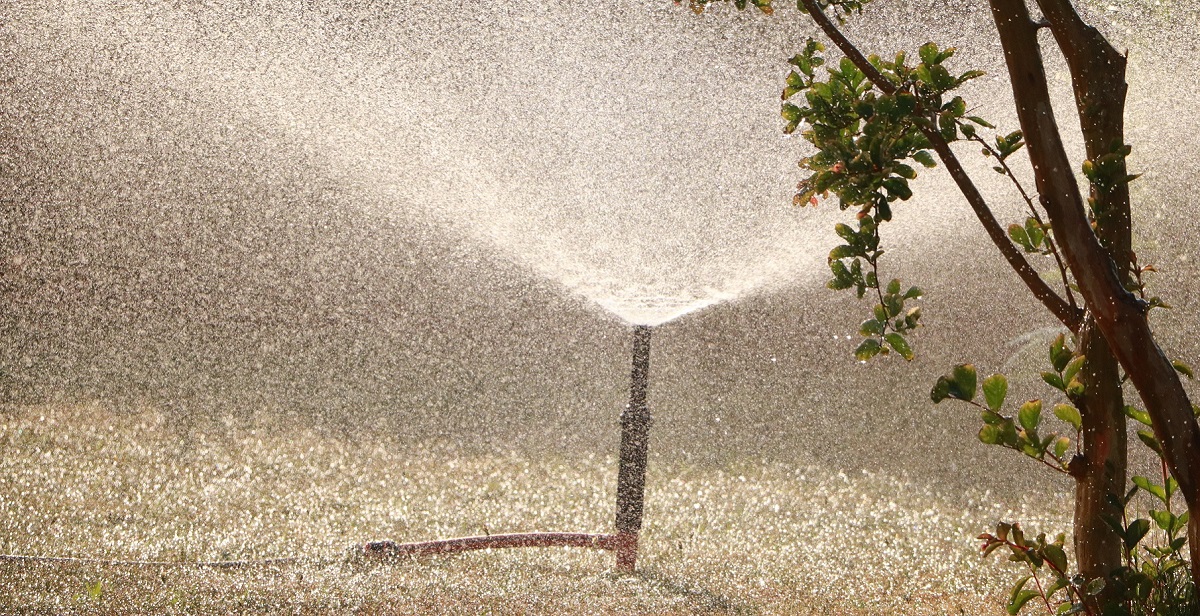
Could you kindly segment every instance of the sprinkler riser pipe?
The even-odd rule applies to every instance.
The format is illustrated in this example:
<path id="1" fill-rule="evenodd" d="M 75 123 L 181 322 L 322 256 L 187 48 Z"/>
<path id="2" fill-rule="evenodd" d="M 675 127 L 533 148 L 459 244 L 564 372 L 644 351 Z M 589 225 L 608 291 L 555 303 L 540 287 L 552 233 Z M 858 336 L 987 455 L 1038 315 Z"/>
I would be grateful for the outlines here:
<path id="1" fill-rule="evenodd" d="M 642 524 L 649 427 L 651 422 L 651 415 L 647 401 L 651 327 L 642 325 L 634 327 L 630 401 L 621 415 L 621 438 L 619 458 L 616 523 L 619 538 L 617 548 L 617 565 L 619 570 L 632 572 L 636 559 L 638 534 Z"/>

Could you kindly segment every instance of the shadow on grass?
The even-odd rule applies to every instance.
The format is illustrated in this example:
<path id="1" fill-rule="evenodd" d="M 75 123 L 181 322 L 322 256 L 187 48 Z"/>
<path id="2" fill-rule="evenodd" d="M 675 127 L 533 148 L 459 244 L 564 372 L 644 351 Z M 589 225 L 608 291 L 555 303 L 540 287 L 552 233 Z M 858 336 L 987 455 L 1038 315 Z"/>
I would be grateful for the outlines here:
<path id="1" fill-rule="evenodd" d="M 634 574 L 609 574 L 614 579 L 634 579 L 645 585 L 648 590 L 667 596 L 677 597 L 686 601 L 690 609 L 698 613 L 727 614 L 751 614 L 757 611 L 752 606 L 735 601 L 725 595 L 708 589 L 690 580 L 668 575 L 654 569 L 635 572 Z"/>

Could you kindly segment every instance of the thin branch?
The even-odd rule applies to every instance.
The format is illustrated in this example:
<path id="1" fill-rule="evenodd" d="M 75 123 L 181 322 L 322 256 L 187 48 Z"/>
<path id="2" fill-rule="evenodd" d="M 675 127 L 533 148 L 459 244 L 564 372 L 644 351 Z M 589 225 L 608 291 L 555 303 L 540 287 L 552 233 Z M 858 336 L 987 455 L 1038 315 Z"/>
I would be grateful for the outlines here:
<path id="1" fill-rule="evenodd" d="M 1044 603 L 1046 608 L 1050 614 L 1054 614 L 1053 608 L 1050 603 L 1049 598 L 1044 589 L 1038 577 L 1036 568 L 1030 563 L 1029 566 L 1034 582 L 1038 589 L 1038 592 Z"/>
<path id="2" fill-rule="evenodd" d="M 1006 162 L 992 146 L 976 134 L 968 138 L 982 145 L 998 161 L 999 165 L 1010 179 L 1022 198 L 1026 202 L 1033 217 L 1042 228 L 1047 226 L 1040 215 L 1032 200 Z M 1051 235 L 1047 235 L 1045 239 L 1047 245 L 1057 264 L 1064 287 L 1068 302 L 1074 309 L 1078 307 L 1073 293 L 1070 287 L 1070 282 L 1066 267 Z"/>
<path id="3" fill-rule="evenodd" d="M 931 127 L 919 126 L 940 157 L 992 241 L 1034 296 L 1072 332 L 1077 332 L 1082 322 L 1082 311 L 1068 303 L 1052 290 L 1010 241 L 981 194 L 945 140 Z M 878 70 L 837 27 L 821 9 L 815 0 L 801 0 L 802 4 L 825 34 L 860 71 L 880 90 L 886 94 L 894 94 L 899 87 Z"/>
<path id="4" fill-rule="evenodd" d="M 873 84 L 877 88 L 886 94 L 894 94 L 898 89 L 898 85 L 893 82 L 868 61 L 852 42 L 848 40 L 824 12 L 815 0 L 801 0 L 803 6 L 829 39 L 836 45 Z"/>

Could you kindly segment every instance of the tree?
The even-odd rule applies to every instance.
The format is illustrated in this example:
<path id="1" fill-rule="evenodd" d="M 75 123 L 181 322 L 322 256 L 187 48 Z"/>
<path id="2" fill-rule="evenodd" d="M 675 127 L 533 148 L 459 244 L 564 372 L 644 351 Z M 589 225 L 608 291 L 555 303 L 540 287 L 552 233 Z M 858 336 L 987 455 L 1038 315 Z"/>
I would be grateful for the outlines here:
<path id="1" fill-rule="evenodd" d="M 926 43 L 912 61 L 903 53 L 890 60 L 864 54 L 838 27 L 871 0 L 798 0 L 798 7 L 809 15 L 844 57 L 823 79 L 816 69 L 824 63 L 823 45 L 811 39 L 791 61 L 782 110 L 789 132 L 798 130 L 817 152 L 800 163 L 811 174 L 801 182 L 797 204 L 817 203 L 818 197 L 835 193 L 842 209 L 856 208 L 856 227 L 840 223 L 835 229 L 845 242 L 830 253 L 831 289 L 854 289 L 861 298 L 869 292 L 878 303 L 859 331 L 865 337 L 855 354 L 862 360 L 892 352 L 912 358 L 907 334 L 919 324 L 920 310 L 905 305 L 922 294 L 915 286 L 902 293 L 898 279 L 881 284 L 879 227 L 892 219 L 892 203 L 911 197 L 909 182 L 918 174 L 910 162 L 935 167 L 934 153 L 957 185 L 997 249 L 1028 289 L 1071 333 L 1077 344 L 1073 352 L 1060 337 L 1051 352 L 1054 369 L 1043 376 L 1070 401 L 1055 408 L 1055 414 L 1076 428 L 1077 455 L 1066 457 L 1069 438 L 1038 434 L 1041 401 L 1027 402 L 1013 418 L 1000 414 L 1008 382 L 999 374 L 984 381 L 982 440 L 1022 451 L 1076 479 L 1075 545 L 1079 570 L 1086 579 L 1113 580 L 1129 562 L 1129 538 L 1139 530 L 1120 523 L 1126 501 L 1126 415 L 1147 420 L 1154 430 L 1138 436 L 1159 453 L 1173 477 L 1160 486 L 1169 497 L 1176 484 L 1191 513 L 1200 505 L 1200 428 L 1178 374 L 1192 375 L 1186 365 L 1170 361 L 1156 343 L 1146 316 L 1162 302 L 1146 296 L 1141 267 L 1132 250 L 1129 181 L 1124 125 L 1126 59 L 1095 28 L 1084 22 L 1070 0 L 1032 0 L 1042 15 L 1035 21 L 1025 0 L 989 0 L 1013 92 L 1020 129 L 985 141 L 979 131 L 994 128 L 987 120 L 967 115 L 967 103 L 953 91 L 982 72 L 970 71 L 954 76 L 945 64 L 955 51 Z M 1087 158 L 1082 166 L 1089 183 L 1086 198 L 1076 181 L 1048 94 L 1038 30 L 1048 29 L 1069 67 Z M 955 142 L 973 142 L 996 161 L 996 171 L 1010 178 L 1029 208 L 1027 220 L 1004 229 L 957 156 Z M 931 394 L 934 402 L 953 397 L 975 403 L 975 367 L 965 364 L 938 381 Z M 1183 515 L 1167 522 L 1172 528 L 1186 523 L 1191 563 L 1200 563 L 1200 517 Z M 1009 167 L 1010 157 L 1023 148 L 1032 166 L 1035 186 L 1027 192 Z M 1026 255 L 1045 254 L 1061 282 L 1055 288 L 1045 282 Z M 1118 584 L 1101 591 L 1096 584 L 1088 609 L 1120 599 Z M 1121 392 L 1126 380 L 1134 385 L 1146 410 L 1127 408 Z M 733 0 L 738 7 L 773 12 L 771 0 Z M 713 0 L 692 0 L 693 9 L 701 10 Z M 1200 578 L 1200 569 L 1191 567 L 1193 583 Z"/>

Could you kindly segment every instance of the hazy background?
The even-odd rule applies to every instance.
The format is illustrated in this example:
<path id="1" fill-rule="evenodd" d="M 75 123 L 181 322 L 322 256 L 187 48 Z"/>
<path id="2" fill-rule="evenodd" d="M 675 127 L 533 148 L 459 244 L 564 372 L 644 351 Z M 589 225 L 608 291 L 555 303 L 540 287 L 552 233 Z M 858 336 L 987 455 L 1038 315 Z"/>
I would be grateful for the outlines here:
<path id="1" fill-rule="evenodd" d="M 889 358 L 863 367 L 851 355 L 870 305 L 823 288 L 836 205 L 800 210 L 789 205 L 803 143 L 781 137 L 777 103 L 788 57 L 801 47 L 807 28 L 791 9 L 774 18 L 722 8 L 700 17 L 668 2 L 444 4 L 336 2 L 209 3 L 7 2 L 0 11 L 0 403 L 98 400 L 131 413 L 158 407 L 176 419 L 182 438 L 217 418 L 302 422 L 363 439 L 378 431 L 490 449 L 612 453 L 629 382 L 630 319 L 661 320 L 680 307 L 714 304 L 656 328 L 652 346 L 653 453 L 708 463 L 769 459 L 867 469 L 950 485 L 989 486 L 1022 461 L 974 442 L 978 418 L 964 407 L 928 403 L 928 386 L 953 362 L 976 361 L 985 375 L 1002 367 L 1032 377 L 1014 384 L 1012 396 L 1043 396 L 1030 362 L 1041 360 L 1056 323 L 1023 292 L 938 169 L 918 183 L 918 199 L 898 209 L 885 274 L 925 288 L 924 328 L 914 336 L 915 362 Z M 1198 224 L 1191 208 L 1197 182 L 1195 94 L 1197 9 L 1116 2 L 1088 8 L 1113 38 L 1131 49 L 1130 132 L 1139 256 L 1163 270 L 1150 283 L 1176 310 L 1159 315 L 1156 329 L 1172 355 L 1196 364 Z M 891 3 L 850 30 L 865 48 L 887 52 L 933 40 L 961 47 L 959 68 L 1000 69 L 981 2 Z M 988 76 L 966 90 L 969 102 L 1006 129 L 1015 128 L 1002 80 Z M 962 148 L 1004 218 L 1019 220 L 1016 198 L 968 147 Z M 886 14 L 936 8 L 951 17 L 909 28 Z M 1066 73 L 1050 62 L 1061 111 L 1071 111 Z"/>

